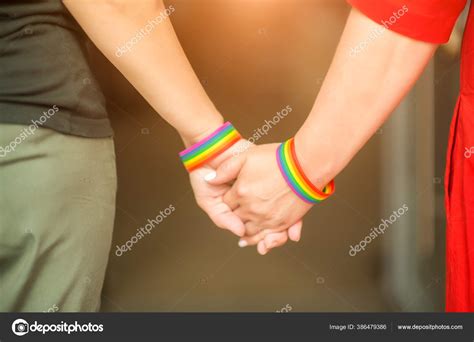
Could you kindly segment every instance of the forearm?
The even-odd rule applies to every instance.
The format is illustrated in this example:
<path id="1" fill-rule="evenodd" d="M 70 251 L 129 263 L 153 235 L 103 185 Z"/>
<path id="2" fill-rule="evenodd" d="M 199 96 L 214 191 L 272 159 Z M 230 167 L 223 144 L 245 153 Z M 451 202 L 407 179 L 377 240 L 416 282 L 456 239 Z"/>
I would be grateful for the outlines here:
<path id="1" fill-rule="evenodd" d="M 123 0 L 114 1 L 110 0 L 88 1 L 67 0 L 63 2 L 94 43 L 163 118 L 176 128 L 187 144 L 194 142 L 211 132 L 223 123 L 223 119 L 207 95 L 184 53 L 176 36 L 169 18 L 156 24 L 150 32 L 135 44 L 131 50 L 124 54 L 116 54 L 117 49 L 131 39 L 153 19 L 164 13 L 165 7 L 161 0 L 143 0 L 138 7 L 136 2 Z"/>
<path id="2" fill-rule="evenodd" d="M 350 54 L 351 48 L 368 39 L 372 32 L 380 26 L 353 9 L 349 18 L 332 64 L 329 70 L 320 92 L 308 118 L 297 134 L 295 140 L 297 152 L 302 166 L 316 185 L 322 187 L 339 173 L 383 123 L 415 83 L 438 46 L 413 40 L 387 30 L 369 45 L 366 50 L 356 56 Z"/>

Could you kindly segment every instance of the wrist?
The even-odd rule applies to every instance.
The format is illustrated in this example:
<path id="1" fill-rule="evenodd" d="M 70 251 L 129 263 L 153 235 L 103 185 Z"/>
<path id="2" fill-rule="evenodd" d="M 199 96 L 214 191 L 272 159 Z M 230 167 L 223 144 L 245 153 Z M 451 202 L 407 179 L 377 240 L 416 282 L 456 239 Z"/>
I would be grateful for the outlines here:
<path id="1" fill-rule="evenodd" d="M 284 179 L 293 192 L 302 200 L 307 203 L 312 204 L 318 203 L 326 199 L 334 193 L 335 189 L 334 180 L 326 181 L 319 169 L 318 177 L 314 177 L 312 181 L 309 177 L 307 173 L 302 166 L 296 151 L 296 147 L 295 138 L 292 138 L 279 145 L 276 151 L 277 164 Z"/>
<path id="2" fill-rule="evenodd" d="M 242 138 L 215 158 L 210 160 L 206 165 L 214 169 L 216 169 L 225 161 L 230 158 L 235 157 L 245 152 L 254 145 L 247 140 Z"/>
<path id="3" fill-rule="evenodd" d="M 187 148 L 199 142 L 207 137 L 224 124 L 223 116 L 219 114 L 214 116 L 214 118 L 203 120 L 200 122 L 193 122 L 191 127 L 185 131 L 179 132 L 185 146 Z"/>
<path id="4" fill-rule="evenodd" d="M 295 149 L 298 160 L 301 167 L 307 177 L 315 187 L 321 190 L 335 178 L 338 172 L 337 170 L 335 157 L 329 148 L 315 138 L 308 138 L 298 132 L 294 138 L 295 142 Z"/>
<path id="5" fill-rule="evenodd" d="M 236 151 L 232 148 L 242 140 L 242 139 L 239 133 L 229 121 L 214 128 L 194 137 L 194 139 L 189 140 L 189 143 L 195 142 L 179 153 L 179 155 L 186 169 L 190 172 L 207 165 L 215 169 L 224 159 L 228 158 Z"/>

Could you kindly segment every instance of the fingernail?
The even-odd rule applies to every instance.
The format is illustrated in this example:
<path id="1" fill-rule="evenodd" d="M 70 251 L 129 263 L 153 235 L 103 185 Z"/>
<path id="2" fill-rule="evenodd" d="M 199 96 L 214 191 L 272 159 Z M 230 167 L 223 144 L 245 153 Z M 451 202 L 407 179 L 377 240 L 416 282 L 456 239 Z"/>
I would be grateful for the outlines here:
<path id="1" fill-rule="evenodd" d="M 206 175 L 205 174 L 204 180 L 206 181 L 210 181 L 216 178 L 217 174 L 214 170 L 213 172 L 211 172 Z"/>
<path id="2" fill-rule="evenodd" d="M 238 244 L 239 246 L 239 247 L 243 248 L 247 246 L 248 246 L 248 242 L 244 240 L 239 240 Z"/>

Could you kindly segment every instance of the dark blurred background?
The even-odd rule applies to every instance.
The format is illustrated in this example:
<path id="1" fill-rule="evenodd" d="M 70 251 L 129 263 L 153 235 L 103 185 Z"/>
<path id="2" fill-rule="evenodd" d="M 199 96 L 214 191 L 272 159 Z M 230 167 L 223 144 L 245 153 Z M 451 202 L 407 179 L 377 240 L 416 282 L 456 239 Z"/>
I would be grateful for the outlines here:
<path id="1" fill-rule="evenodd" d="M 103 296 L 102 311 L 371 311 L 443 311 L 444 293 L 444 248 L 443 173 L 448 129 L 458 90 L 458 51 L 462 28 L 462 23 L 454 35 L 451 43 L 441 49 L 415 88 L 394 115 L 370 141 L 337 180 L 337 192 L 334 197 L 313 209 L 305 218 L 302 239 L 298 244 L 290 243 L 262 258 L 253 248 L 240 249 L 234 236 L 217 228 L 195 204 L 187 176 L 176 155 L 183 147 L 178 136 L 147 104 L 122 76 L 95 50 L 91 61 L 106 95 L 114 129 L 118 164 L 119 188 L 114 238 Z M 171 19 L 185 51 L 208 94 L 218 108 L 245 136 L 249 136 L 282 109 L 290 105 L 292 112 L 257 143 L 279 142 L 293 135 L 309 113 L 327 71 L 350 9 L 344 0 L 175 0 L 166 3 L 175 7 Z M 119 257 L 115 254 L 116 245 L 122 245 L 141 227 L 171 204 L 177 209 L 130 251 Z M 351 257 L 348 250 L 405 203 L 410 209 L 361 253 Z"/>

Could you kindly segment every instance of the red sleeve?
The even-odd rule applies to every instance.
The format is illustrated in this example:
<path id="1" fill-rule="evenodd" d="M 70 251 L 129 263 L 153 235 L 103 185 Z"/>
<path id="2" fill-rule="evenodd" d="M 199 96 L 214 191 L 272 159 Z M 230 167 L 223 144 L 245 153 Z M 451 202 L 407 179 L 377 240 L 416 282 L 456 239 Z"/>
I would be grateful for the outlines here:
<path id="1" fill-rule="evenodd" d="M 449 39 L 456 21 L 466 4 L 467 0 L 346 0 L 354 7 L 376 22 L 391 30 L 414 39 L 439 44 L 446 43 Z"/>

